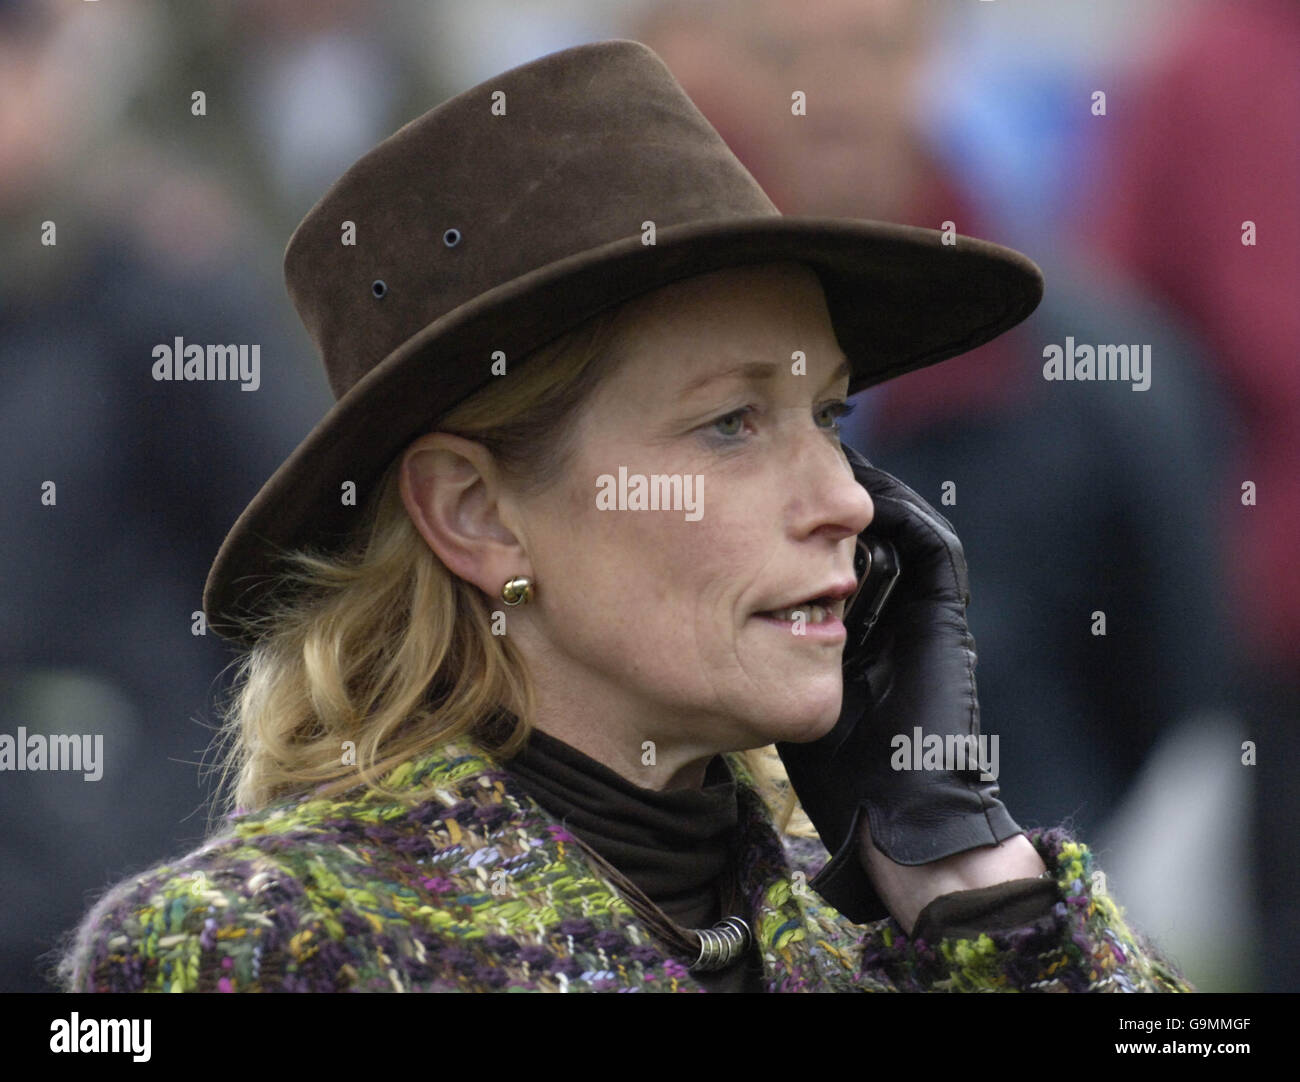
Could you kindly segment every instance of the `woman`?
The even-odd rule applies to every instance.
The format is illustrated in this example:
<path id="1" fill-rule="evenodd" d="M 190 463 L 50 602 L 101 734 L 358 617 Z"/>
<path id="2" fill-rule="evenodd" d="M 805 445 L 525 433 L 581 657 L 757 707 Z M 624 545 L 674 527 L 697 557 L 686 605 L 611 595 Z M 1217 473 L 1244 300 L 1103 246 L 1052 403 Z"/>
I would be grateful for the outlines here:
<path id="1" fill-rule="evenodd" d="M 322 352 L 339 403 L 248 507 L 215 560 L 204 601 L 212 626 L 247 647 L 229 717 L 235 812 L 200 850 L 112 888 L 84 921 L 60 968 L 65 987 L 82 990 L 591 990 L 1188 989 L 1177 972 L 1131 932 L 1091 877 L 1088 851 L 1060 830 L 1021 832 L 979 769 L 936 762 L 917 772 L 890 764 L 898 735 L 978 736 L 964 556 L 949 524 L 908 488 L 838 442 L 849 393 L 977 345 L 1024 318 L 1039 300 L 1042 280 L 1029 260 L 992 244 L 877 223 L 783 219 L 651 52 L 634 41 L 570 48 L 503 74 L 409 124 L 356 163 L 303 220 L 285 253 L 289 291 Z M 902 572 L 875 631 L 846 650 L 845 605 L 859 587 L 854 550 L 867 528 L 895 545 Z M 786 833 L 796 793 L 817 829 Z"/>

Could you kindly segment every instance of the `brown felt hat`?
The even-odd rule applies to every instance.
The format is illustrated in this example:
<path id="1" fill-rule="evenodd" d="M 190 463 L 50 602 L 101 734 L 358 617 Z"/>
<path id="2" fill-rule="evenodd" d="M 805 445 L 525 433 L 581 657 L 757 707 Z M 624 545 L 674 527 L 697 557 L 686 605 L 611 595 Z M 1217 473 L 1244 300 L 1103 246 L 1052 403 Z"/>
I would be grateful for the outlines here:
<path id="1" fill-rule="evenodd" d="M 227 535 L 208 576 L 203 603 L 212 629 L 239 642 L 230 618 L 256 612 L 274 578 L 279 551 L 309 545 L 329 547 L 344 539 L 357 511 L 340 500 L 344 481 L 355 482 L 359 503 L 393 458 L 441 415 L 491 381 L 493 352 L 502 350 L 509 365 L 606 308 L 682 278 L 733 266 L 774 261 L 801 261 L 819 274 L 838 341 L 852 366 L 849 394 L 977 347 L 1028 317 L 1042 297 L 1042 275 L 1032 260 L 1003 246 L 960 236 L 947 245 L 936 230 L 859 219 L 783 217 L 651 49 L 633 40 L 612 40 L 565 49 L 493 77 L 409 122 L 362 157 L 319 200 L 295 230 L 284 253 L 288 294 L 321 354 L 337 403 L 258 493 Z"/>

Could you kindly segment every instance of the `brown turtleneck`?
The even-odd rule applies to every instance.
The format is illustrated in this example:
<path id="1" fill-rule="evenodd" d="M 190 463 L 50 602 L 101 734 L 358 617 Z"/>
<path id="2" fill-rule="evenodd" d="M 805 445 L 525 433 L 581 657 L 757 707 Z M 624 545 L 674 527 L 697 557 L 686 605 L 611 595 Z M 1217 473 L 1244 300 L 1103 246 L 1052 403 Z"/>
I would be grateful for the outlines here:
<path id="1" fill-rule="evenodd" d="M 529 795 L 636 885 L 675 923 L 686 928 L 708 928 L 722 918 L 719 884 L 733 882 L 729 851 L 736 835 L 739 811 L 736 783 L 724 758 L 716 755 L 707 766 L 703 788 L 660 790 L 641 788 L 594 759 L 540 730 L 534 730 L 525 749 L 505 765 Z M 761 991 L 758 957 L 752 948 L 747 959 L 721 972 L 692 975 L 711 991 Z M 740 916 L 753 926 L 749 912 L 735 912 Z"/>

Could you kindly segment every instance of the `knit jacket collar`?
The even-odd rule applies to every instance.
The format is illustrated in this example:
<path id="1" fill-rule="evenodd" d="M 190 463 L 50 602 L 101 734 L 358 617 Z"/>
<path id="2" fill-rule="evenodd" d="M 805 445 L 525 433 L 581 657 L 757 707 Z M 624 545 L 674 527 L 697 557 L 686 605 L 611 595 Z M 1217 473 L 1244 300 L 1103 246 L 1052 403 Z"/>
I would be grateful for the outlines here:
<path id="1" fill-rule="evenodd" d="M 533 729 L 525 749 L 508 761 L 507 770 L 533 799 L 655 902 L 670 919 L 685 927 L 707 927 L 721 918 L 720 904 L 732 912 L 726 893 L 735 880 L 728 867 L 737 825 L 737 787 L 721 754 L 710 759 L 702 786 L 657 790 L 643 787 L 576 748 L 542 731 Z"/>
<path id="2" fill-rule="evenodd" d="M 465 959 L 477 979 L 496 986 L 530 986 L 549 981 L 564 990 L 611 990 L 621 986 L 657 990 L 705 990 L 680 962 L 667 953 L 563 826 L 528 795 L 498 759 L 465 738 L 398 766 L 383 782 L 403 800 L 384 800 L 371 791 L 355 790 L 350 808 L 328 800 L 317 809 L 335 826 L 370 820 L 399 828 L 391 843 L 410 852 L 419 888 L 439 895 L 444 907 L 435 917 L 445 935 L 462 938 L 468 949 L 479 936 L 507 960 L 489 969 Z M 768 991 L 854 990 L 853 961 L 831 943 L 844 942 L 843 918 L 808 888 L 805 873 L 793 874 L 768 811 L 742 758 L 735 753 L 725 756 L 738 788 L 738 884 L 763 965 L 763 983 Z M 304 797 L 292 813 L 295 820 L 312 813 L 312 798 Z"/>

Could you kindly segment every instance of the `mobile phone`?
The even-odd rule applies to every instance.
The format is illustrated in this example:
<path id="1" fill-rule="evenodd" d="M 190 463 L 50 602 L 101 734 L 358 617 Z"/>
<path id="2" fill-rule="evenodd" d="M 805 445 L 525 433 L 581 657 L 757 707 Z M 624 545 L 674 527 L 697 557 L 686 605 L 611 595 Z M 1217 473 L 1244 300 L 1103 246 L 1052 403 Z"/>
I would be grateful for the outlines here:
<path id="1" fill-rule="evenodd" d="M 855 675 L 862 662 L 866 644 L 896 583 L 901 570 L 896 548 L 886 539 L 864 532 L 858 536 L 854 562 L 859 586 L 847 602 L 844 620 L 847 636 L 843 657 L 843 667 L 846 675 Z"/>

